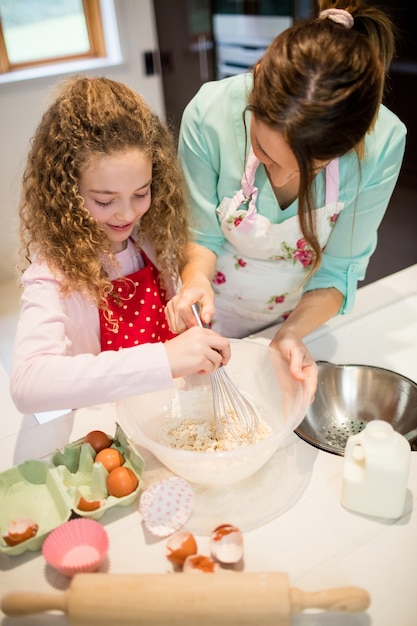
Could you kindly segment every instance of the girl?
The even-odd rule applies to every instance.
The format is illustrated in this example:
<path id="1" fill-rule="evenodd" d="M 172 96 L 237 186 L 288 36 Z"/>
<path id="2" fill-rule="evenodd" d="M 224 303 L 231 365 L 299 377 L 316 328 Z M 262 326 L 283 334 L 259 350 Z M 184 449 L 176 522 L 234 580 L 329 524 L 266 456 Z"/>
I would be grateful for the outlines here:
<path id="1" fill-rule="evenodd" d="M 184 111 L 180 133 L 179 152 L 196 217 L 189 259 L 182 272 L 182 289 L 167 306 L 171 328 L 177 332 L 194 324 L 189 304 L 200 301 L 202 320 L 228 337 L 241 337 L 270 325 L 281 323 L 270 345 L 285 355 L 296 378 L 309 380 L 314 391 L 317 375 L 315 364 L 301 339 L 338 313 L 346 313 L 352 308 L 358 280 L 363 279 L 369 258 L 376 246 L 377 231 L 397 180 L 404 152 L 406 129 L 397 117 L 381 104 L 385 77 L 394 52 L 393 26 L 385 13 L 359 0 L 320 0 L 318 18 L 299 22 L 276 37 L 252 72 L 204 85 Z"/>
<path id="2" fill-rule="evenodd" d="M 10 381 L 11 394 L 18 409 L 25 413 L 91 405 L 172 386 L 172 378 L 196 372 L 209 372 L 230 358 L 229 342 L 213 331 L 195 327 L 178 337 L 170 332 L 163 310 L 185 263 L 188 225 L 185 193 L 172 139 L 168 132 L 138 94 L 124 85 L 105 78 L 74 77 L 64 84 L 56 99 L 44 115 L 33 139 L 23 179 L 23 191 L 20 210 L 22 249 L 27 262 L 23 277 L 22 309 L 16 335 Z"/>

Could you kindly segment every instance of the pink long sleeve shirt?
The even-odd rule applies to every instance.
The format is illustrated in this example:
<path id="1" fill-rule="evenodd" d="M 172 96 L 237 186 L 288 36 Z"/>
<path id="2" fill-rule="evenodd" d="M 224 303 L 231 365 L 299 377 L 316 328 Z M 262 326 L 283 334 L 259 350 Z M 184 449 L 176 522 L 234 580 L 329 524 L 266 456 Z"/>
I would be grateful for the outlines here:
<path id="1" fill-rule="evenodd" d="M 60 283 L 45 263 L 35 262 L 23 274 L 23 285 L 22 306 L 16 334 L 10 376 L 10 392 L 18 410 L 24 414 L 69 408 L 75 408 L 116 401 L 124 397 L 156 391 L 174 386 L 166 351 L 162 343 L 145 344 L 117 351 L 101 351 L 98 307 L 77 291 L 64 299 L 60 292 Z M 130 240 L 127 249 L 117 255 L 122 275 L 127 275 L 139 269 L 141 260 Z"/>

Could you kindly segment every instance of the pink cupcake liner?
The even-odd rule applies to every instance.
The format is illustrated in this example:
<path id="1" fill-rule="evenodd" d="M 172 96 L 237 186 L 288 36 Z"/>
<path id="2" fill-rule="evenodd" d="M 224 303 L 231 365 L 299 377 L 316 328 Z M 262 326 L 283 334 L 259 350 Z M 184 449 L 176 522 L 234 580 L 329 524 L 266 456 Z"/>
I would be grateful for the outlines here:
<path id="1" fill-rule="evenodd" d="M 107 554 L 109 546 L 109 541 L 107 533 L 101 524 L 94 520 L 86 518 L 78 518 L 69 521 L 59 526 L 50 533 L 43 544 L 42 551 L 44 557 L 48 564 L 65 575 L 70 577 L 81 572 L 93 572 L 97 570 Z"/>

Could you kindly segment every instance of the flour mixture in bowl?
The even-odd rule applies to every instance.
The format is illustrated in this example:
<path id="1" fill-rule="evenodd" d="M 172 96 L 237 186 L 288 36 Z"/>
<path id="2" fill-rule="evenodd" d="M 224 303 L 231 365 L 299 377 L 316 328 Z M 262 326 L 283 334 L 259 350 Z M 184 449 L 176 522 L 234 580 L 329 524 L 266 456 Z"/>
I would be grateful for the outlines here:
<path id="1" fill-rule="evenodd" d="M 226 428 L 218 433 L 214 416 L 211 384 L 204 384 L 194 387 L 177 390 L 170 407 L 170 415 L 165 418 L 161 429 L 160 443 L 173 448 L 202 452 L 213 452 L 230 450 L 254 443 L 272 435 L 274 430 L 262 419 L 258 412 L 259 426 L 253 437 L 248 435 L 243 429 L 239 429 L 239 416 L 235 413 L 229 412 L 228 419 L 236 424 L 235 434 L 231 434 L 230 430 Z"/>

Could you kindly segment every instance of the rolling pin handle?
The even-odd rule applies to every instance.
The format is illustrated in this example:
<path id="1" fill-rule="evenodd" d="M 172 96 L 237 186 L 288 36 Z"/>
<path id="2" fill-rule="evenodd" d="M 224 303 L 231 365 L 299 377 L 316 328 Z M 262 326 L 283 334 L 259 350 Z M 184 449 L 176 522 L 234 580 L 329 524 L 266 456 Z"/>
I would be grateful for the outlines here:
<path id="1" fill-rule="evenodd" d="M 54 594 L 50 594 L 30 592 L 10 592 L 5 594 L 1 602 L 1 609 L 5 615 L 12 617 L 24 616 L 28 615 L 52 610 L 67 611 L 67 597 L 66 593 Z"/>
<path id="2" fill-rule="evenodd" d="M 317 608 L 340 612 L 352 612 L 352 613 L 365 611 L 370 605 L 370 596 L 364 589 L 357 587 L 347 587 L 331 589 L 314 592 L 306 592 L 294 587 L 290 589 L 291 601 L 291 608 L 293 613 L 300 612 L 307 608 Z"/>

